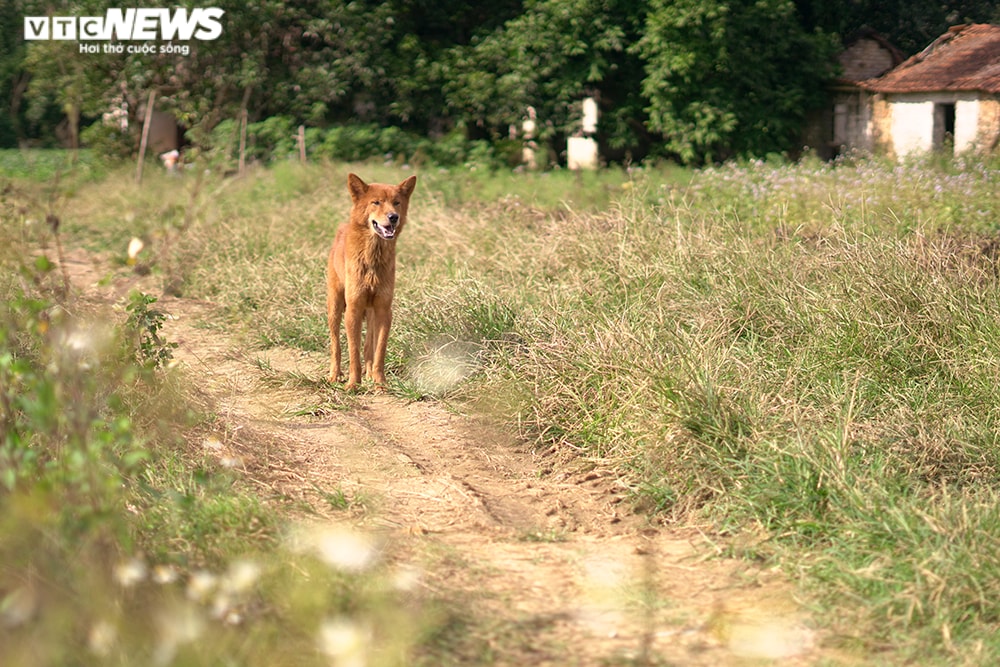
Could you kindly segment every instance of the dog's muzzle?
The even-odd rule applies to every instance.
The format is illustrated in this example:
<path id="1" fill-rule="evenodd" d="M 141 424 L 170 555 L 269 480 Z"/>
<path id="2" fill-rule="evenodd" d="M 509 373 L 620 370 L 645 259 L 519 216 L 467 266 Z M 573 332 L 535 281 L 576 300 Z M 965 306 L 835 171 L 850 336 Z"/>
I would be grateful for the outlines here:
<path id="1" fill-rule="evenodd" d="M 399 215 L 395 213 L 392 213 L 387 216 L 388 220 L 388 225 L 381 225 L 377 219 L 370 219 L 375 232 L 382 238 L 386 240 L 390 240 L 394 238 L 396 233 L 396 229 L 399 221 Z"/>

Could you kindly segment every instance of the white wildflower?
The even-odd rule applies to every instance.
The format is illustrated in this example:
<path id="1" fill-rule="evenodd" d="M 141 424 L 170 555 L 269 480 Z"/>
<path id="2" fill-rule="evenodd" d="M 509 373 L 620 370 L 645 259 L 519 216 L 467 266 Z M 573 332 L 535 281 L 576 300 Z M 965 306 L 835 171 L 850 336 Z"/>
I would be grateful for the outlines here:
<path id="1" fill-rule="evenodd" d="M 223 579 L 220 587 L 227 592 L 238 595 L 244 594 L 252 588 L 259 578 L 261 573 L 261 567 L 256 563 L 249 560 L 237 560 L 231 563 L 226 575 Z"/>
<path id="2" fill-rule="evenodd" d="M 423 392 L 435 395 L 445 394 L 477 371 L 479 350 L 474 344 L 460 341 L 451 341 L 437 346 L 429 353 L 419 360 L 411 370 L 411 374 L 417 387 Z"/>
<path id="3" fill-rule="evenodd" d="M 211 573 L 203 570 L 199 570 L 191 574 L 187 585 L 186 594 L 189 599 L 195 601 L 201 601 L 207 598 L 210 593 L 214 591 L 218 583 L 217 577 Z"/>
<path id="4" fill-rule="evenodd" d="M 396 568 L 392 575 L 391 581 L 394 588 L 398 591 L 406 593 L 413 592 L 422 582 L 423 576 L 423 572 L 418 566 L 411 564 L 400 564 Z"/>
<path id="5" fill-rule="evenodd" d="M 335 529 L 324 531 L 318 538 L 316 544 L 317 553 L 322 560 L 332 566 L 346 571 L 355 572 L 363 571 L 373 564 L 376 558 L 376 548 L 369 537 L 356 531 L 340 528 Z"/>
<path id="6" fill-rule="evenodd" d="M 367 664 L 366 655 L 366 634 L 360 629 L 358 625 L 349 619 L 337 618 L 324 621 L 319 630 L 318 642 L 320 651 L 331 658 L 331 664 L 335 667 L 363 667 Z"/>
<path id="7" fill-rule="evenodd" d="M 191 604 L 179 604 L 161 610 L 157 619 L 157 627 L 159 632 L 157 644 L 152 658 L 155 665 L 168 665 L 172 663 L 179 647 L 194 641 L 204 633 L 205 622 L 199 609 Z"/>
<path id="8" fill-rule="evenodd" d="M 243 461 L 241 457 L 235 456 L 224 456 L 219 459 L 220 465 L 226 468 L 233 469 L 243 467 Z"/>
<path id="9" fill-rule="evenodd" d="M 162 584 L 169 584 L 177 581 L 179 575 L 176 569 L 170 565 L 161 565 L 154 566 L 152 573 L 152 579 L 155 583 Z"/>
<path id="10" fill-rule="evenodd" d="M 115 625 L 108 621 L 103 619 L 96 622 L 91 628 L 88 634 L 88 649 L 97 657 L 105 658 L 109 656 L 117 641 L 118 637 L 118 631 Z"/>
<path id="11" fill-rule="evenodd" d="M 147 565 L 137 557 L 116 565 L 114 572 L 114 578 L 123 588 L 129 588 L 145 580 L 147 573 Z"/>
<path id="12" fill-rule="evenodd" d="M 370 537 L 349 527 L 340 525 L 319 526 L 310 525 L 302 527 L 292 535 L 291 548 L 298 553 L 312 553 L 332 567 L 349 572 L 361 572 L 374 564 L 378 555 L 377 545 Z"/>
<path id="13" fill-rule="evenodd" d="M 113 332 L 107 324 L 94 322 L 90 323 L 77 322 L 69 324 L 57 332 L 56 338 L 57 344 L 61 350 L 63 359 L 81 370 L 89 370 L 97 366 L 113 340 Z"/>
<path id="14" fill-rule="evenodd" d="M 223 449 L 223 445 L 217 437 L 213 436 L 209 436 L 203 440 L 202 445 L 204 449 L 215 452 L 221 451 Z"/>
<path id="15" fill-rule="evenodd" d="M 127 252 L 128 258 L 127 263 L 132 266 L 136 263 L 138 254 L 144 249 L 144 243 L 139 237 L 134 237 L 129 241 Z"/>
<path id="16" fill-rule="evenodd" d="M 229 593 L 220 590 L 212 601 L 211 610 L 211 618 L 218 620 L 223 620 L 228 614 L 232 612 L 235 603 L 232 597 Z"/>

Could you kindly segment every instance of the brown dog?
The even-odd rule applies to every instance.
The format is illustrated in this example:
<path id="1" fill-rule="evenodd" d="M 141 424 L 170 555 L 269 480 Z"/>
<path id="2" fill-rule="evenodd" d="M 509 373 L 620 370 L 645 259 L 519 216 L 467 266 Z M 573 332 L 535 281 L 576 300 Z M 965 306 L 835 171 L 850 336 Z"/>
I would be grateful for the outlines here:
<path id="1" fill-rule="evenodd" d="M 349 361 L 349 376 L 345 388 L 352 391 L 360 384 L 362 375 L 361 356 L 361 332 L 363 319 L 367 320 L 364 348 L 365 370 L 378 389 L 384 389 L 385 381 L 384 364 L 387 340 L 392 318 L 391 307 L 394 293 L 396 241 L 406 221 L 409 200 L 416 183 L 416 176 L 411 176 L 396 186 L 376 183 L 368 184 L 352 172 L 348 177 L 348 188 L 353 202 L 349 221 L 338 229 L 329 255 L 327 274 L 327 310 L 331 341 L 330 382 L 341 380 L 341 348 L 339 332 L 342 316 L 345 323 Z"/>

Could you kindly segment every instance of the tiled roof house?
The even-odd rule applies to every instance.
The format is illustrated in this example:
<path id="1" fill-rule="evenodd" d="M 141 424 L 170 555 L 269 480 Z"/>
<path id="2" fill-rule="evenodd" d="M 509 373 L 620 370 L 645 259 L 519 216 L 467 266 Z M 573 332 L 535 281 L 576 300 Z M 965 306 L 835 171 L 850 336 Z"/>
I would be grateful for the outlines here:
<path id="1" fill-rule="evenodd" d="M 860 87 L 873 95 L 871 107 L 871 133 L 874 145 L 896 156 L 903 156 L 952 146 L 955 152 L 995 150 L 1000 140 L 1000 26 L 984 24 L 954 26 L 926 48 L 881 76 L 861 82 Z"/>

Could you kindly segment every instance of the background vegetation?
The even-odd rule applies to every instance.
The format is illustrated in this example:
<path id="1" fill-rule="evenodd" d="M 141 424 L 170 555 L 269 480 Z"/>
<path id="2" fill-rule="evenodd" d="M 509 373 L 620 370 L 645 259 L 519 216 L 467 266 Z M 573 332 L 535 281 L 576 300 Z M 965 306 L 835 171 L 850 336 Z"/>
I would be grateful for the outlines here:
<path id="1" fill-rule="evenodd" d="M 327 131 L 357 124 L 437 139 L 456 133 L 465 139 L 489 141 L 502 156 L 511 125 L 519 126 L 529 105 L 539 112 L 538 138 L 553 162 L 568 136 L 579 130 L 581 98 L 596 95 L 603 110 L 598 134 L 605 156 L 618 161 L 657 155 L 694 163 L 800 149 L 801 126 L 809 111 L 822 105 L 840 42 L 866 26 L 879 31 L 907 54 L 915 53 L 955 23 L 1000 21 L 996 4 L 985 0 L 890 2 L 783 0 L 506 0 L 486 5 L 461 1 L 221 0 L 213 4 L 225 10 L 223 37 L 211 42 L 191 41 L 189 56 L 80 54 L 76 42 L 23 42 L 23 16 L 47 15 L 102 16 L 110 0 L 11 0 L 0 6 L 0 99 L 9 101 L 0 112 L 0 145 L 74 143 L 79 131 L 112 109 L 127 103 L 131 135 L 113 138 L 134 152 L 139 109 L 152 89 L 159 95 L 158 107 L 176 114 L 195 144 L 207 149 L 218 126 L 247 110 L 251 122 L 267 121 Z M 98 146 L 102 132 L 95 128 L 85 139 Z M 129 6 L 159 6 L 152 0 L 139 0 Z"/>

